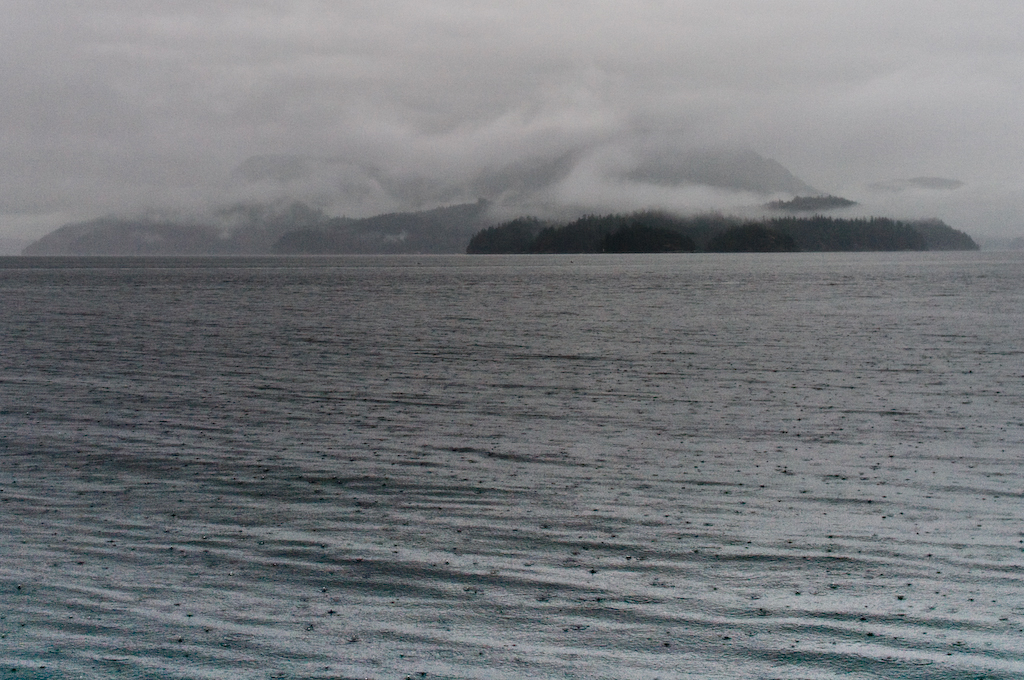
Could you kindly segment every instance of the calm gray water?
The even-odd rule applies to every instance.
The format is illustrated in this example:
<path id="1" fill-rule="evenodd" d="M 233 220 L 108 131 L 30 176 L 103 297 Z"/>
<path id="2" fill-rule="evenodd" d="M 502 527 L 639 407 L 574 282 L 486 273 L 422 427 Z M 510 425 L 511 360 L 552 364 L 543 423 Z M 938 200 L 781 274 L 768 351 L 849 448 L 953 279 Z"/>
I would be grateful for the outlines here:
<path id="1" fill-rule="evenodd" d="M 1024 663 L 1024 261 L 1014 255 L 976 252 L 921 254 L 447 257 L 287 259 L 0 259 L 0 678 L 291 678 L 1022 678 Z"/>

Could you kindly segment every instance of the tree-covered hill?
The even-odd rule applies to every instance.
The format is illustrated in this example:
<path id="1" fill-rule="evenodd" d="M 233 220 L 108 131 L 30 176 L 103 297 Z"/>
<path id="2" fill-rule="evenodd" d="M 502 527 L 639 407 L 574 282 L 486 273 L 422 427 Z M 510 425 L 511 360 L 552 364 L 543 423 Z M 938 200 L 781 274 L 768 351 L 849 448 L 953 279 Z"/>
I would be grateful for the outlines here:
<path id="1" fill-rule="evenodd" d="M 108 217 L 65 225 L 27 246 L 23 251 L 23 255 L 71 255 L 75 256 L 98 255 L 180 255 L 217 254 L 225 253 L 227 245 L 214 230 L 201 225 L 176 223 L 171 221 L 151 219 L 128 219 Z"/>
<path id="2" fill-rule="evenodd" d="M 608 253 L 655 253 L 692 252 L 696 250 L 696 245 L 690 237 L 679 232 L 666 228 L 641 223 L 628 224 L 604 236 L 602 247 L 602 251 Z"/>
<path id="3" fill-rule="evenodd" d="M 529 253 L 531 247 L 538 234 L 548 225 L 533 217 L 521 217 L 497 226 L 488 227 L 473 235 L 466 249 L 467 254 L 480 254 L 497 253 L 510 254 Z"/>
<path id="4" fill-rule="evenodd" d="M 875 251 L 928 250 L 927 242 L 923 235 L 909 223 L 896 221 L 886 218 L 842 219 L 820 216 L 805 218 L 792 217 L 771 219 L 763 223 L 766 227 L 788 235 L 793 239 L 800 251 Z"/>
<path id="5" fill-rule="evenodd" d="M 660 212 L 647 211 L 624 215 L 584 216 L 566 224 L 558 225 L 542 222 L 532 218 L 520 218 L 480 231 L 471 240 L 466 252 L 479 254 L 640 252 L 693 252 L 725 226 L 735 224 L 735 220 L 715 215 L 683 218 Z"/>
<path id="6" fill-rule="evenodd" d="M 530 218 L 522 218 L 478 232 L 471 240 L 467 253 L 589 253 L 612 252 L 724 252 L 970 250 L 979 248 L 970 237 L 938 220 L 908 222 L 882 218 L 839 219 L 817 215 L 810 217 L 785 217 L 747 222 L 719 215 L 682 217 L 656 212 L 642 212 L 629 215 L 586 216 L 562 225 L 546 224 Z"/>
<path id="7" fill-rule="evenodd" d="M 929 250 L 979 250 L 979 245 L 969 235 L 961 231 L 954 229 L 937 218 L 912 222 L 912 226 L 924 237 Z"/>
<path id="8" fill-rule="evenodd" d="M 237 255 L 268 254 L 275 241 L 285 233 L 322 224 L 329 219 L 323 212 L 299 202 L 263 204 L 238 204 L 219 209 L 204 217 L 107 217 L 67 224 L 39 239 L 24 249 L 24 255 L 100 255 L 104 256 Z"/>
<path id="9" fill-rule="evenodd" d="M 799 247 L 790 235 L 778 230 L 759 224 L 746 224 L 721 231 L 710 240 L 706 248 L 708 252 L 792 252 L 799 251 Z"/>
<path id="10" fill-rule="evenodd" d="M 539 231 L 528 252 L 541 253 L 653 252 L 693 252 L 696 248 L 693 239 L 683 233 L 676 218 L 659 212 L 641 212 L 630 215 L 584 216 L 562 227 L 549 226 Z"/>
<path id="11" fill-rule="evenodd" d="M 455 253 L 463 251 L 475 232 L 485 225 L 488 205 L 484 200 L 479 202 L 416 212 L 394 213 L 359 219 L 339 217 L 329 219 L 318 225 L 285 233 L 273 244 L 273 252 L 279 254 L 342 254 Z"/>

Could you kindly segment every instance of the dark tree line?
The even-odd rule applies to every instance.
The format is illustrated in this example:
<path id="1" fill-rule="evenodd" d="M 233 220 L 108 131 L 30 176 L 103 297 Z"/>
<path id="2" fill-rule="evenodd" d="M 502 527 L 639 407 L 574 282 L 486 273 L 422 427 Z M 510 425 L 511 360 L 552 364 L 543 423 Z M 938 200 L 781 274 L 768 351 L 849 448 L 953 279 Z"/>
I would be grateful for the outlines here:
<path id="1" fill-rule="evenodd" d="M 715 235 L 709 242 L 706 249 L 709 252 L 795 252 L 800 250 L 792 236 L 776 229 L 770 228 L 760 224 L 747 224 L 722 231 Z"/>
<path id="2" fill-rule="evenodd" d="M 676 218 L 660 213 L 646 212 L 631 215 L 585 216 L 562 227 L 548 226 L 541 230 L 531 244 L 529 252 L 538 253 L 598 253 L 603 252 L 620 253 L 681 252 L 693 252 L 697 247 L 690 237 L 679 230 Z"/>
<path id="3" fill-rule="evenodd" d="M 772 219 L 765 222 L 764 226 L 791 236 L 801 251 L 889 251 L 928 250 L 928 243 L 924 236 L 909 223 L 883 218 L 845 219 L 819 216 L 805 218 L 789 217 Z"/>
<path id="4" fill-rule="evenodd" d="M 533 218 L 522 218 L 478 232 L 470 242 L 466 252 L 479 254 L 522 253 L 725 252 L 862 251 L 940 250 L 966 250 L 979 248 L 969 236 L 937 220 L 906 222 L 883 218 L 842 219 L 816 215 L 812 217 L 783 217 L 752 222 L 715 215 L 681 217 L 655 212 L 643 212 L 630 215 L 585 216 L 564 225 L 547 224 Z"/>
<path id="5" fill-rule="evenodd" d="M 693 235 L 711 234 L 715 228 L 709 225 L 701 226 L 701 220 L 716 223 L 722 219 L 717 217 L 684 219 L 658 212 L 641 212 L 628 215 L 585 216 L 567 224 L 557 225 L 541 222 L 532 218 L 522 218 L 478 232 L 469 243 L 466 252 L 479 254 L 520 253 L 603 253 L 694 252 L 698 247 Z"/>
<path id="6" fill-rule="evenodd" d="M 693 252 L 697 249 L 693 239 L 681 233 L 667 228 L 647 225 L 641 223 L 626 225 L 613 232 L 605 235 L 602 244 L 602 251 L 609 253 L 652 253 Z"/>
<path id="7" fill-rule="evenodd" d="M 929 250 L 978 250 L 979 246 L 968 234 L 950 227 L 940 220 L 935 219 L 912 222 L 913 226 L 925 238 Z"/>
<path id="8" fill-rule="evenodd" d="M 539 233 L 545 228 L 545 224 L 536 218 L 530 217 L 520 217 L 504 224 L 483 229 L 472 237 L 465 251 L 470 254 L 512 254 L 529 253 L 531 246 Z"/>
<path id="9" fill-rule="evenodd" d="M 829 195 L 821 195 L 817 196 L 799 196 L 787 201 L 773 201 L 764 206 L 770 209 L 788 212 L 817 212 L 855 206 L 856 202 L 841 197 Z"/>

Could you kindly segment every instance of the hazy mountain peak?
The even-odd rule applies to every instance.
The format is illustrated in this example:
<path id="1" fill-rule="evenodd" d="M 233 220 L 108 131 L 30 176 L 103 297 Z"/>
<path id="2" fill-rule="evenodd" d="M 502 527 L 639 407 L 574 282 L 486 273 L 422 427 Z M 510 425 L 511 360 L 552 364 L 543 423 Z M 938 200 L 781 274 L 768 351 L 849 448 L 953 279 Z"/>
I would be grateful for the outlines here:
<path id="1" fill-rule="evenodd" d="M 558 196 L 566 197 L 559 189 L 570 177 L 574 197 L 594 195 L 608 196 L 607 186 L 619 185 L 624 195 L 632 192 L 631 185 L 642 183 L 671 190 L 699 186 L 732 192 L 751 192 L 766 195 L 776 194 L 813 195 L 820 193 L 778 162 L 748 149 L 711 148 L 681 149 L 672 140 L 647 139 L 619 140 L 522 158 L 509 158 L 479 168 L 452 173 L 397 172 L 341 159 L 278 155 L 252 156 L 232 172 L 232 181 L 246 200 L 263 200 L 278 194 L 320 205 L 329 205 L 335 214 L 366 216 L 392 211 L 419 210 L 432 206 L 471 201 L 483 197 L 509 208 L 544 205 L 557 210 Z M 574 209 L 597 208 L 572 201 Z"/>
<path id="2" fill-rule="evenodd" d="M 670 186 L 697 184 L 719 188 L 767 194 L 777 193 L 810 194 L 819 193 L 816 189 L 796 177 L 780 163 L 748 149 L 715 149 L 707 148 L 678 152 L 656 152 L 641 159 L 633 170 L 624 174 L 626 178 L 633 181 Z"/>

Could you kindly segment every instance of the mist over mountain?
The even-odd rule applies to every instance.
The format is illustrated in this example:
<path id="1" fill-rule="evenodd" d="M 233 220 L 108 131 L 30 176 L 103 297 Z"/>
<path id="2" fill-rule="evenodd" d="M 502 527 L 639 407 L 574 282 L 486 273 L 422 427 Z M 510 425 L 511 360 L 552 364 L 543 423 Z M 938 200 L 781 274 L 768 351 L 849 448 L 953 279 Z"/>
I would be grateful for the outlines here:
<path id="1" fill-rule="evenodd" d="M 227 181 L 222 206 L 184 213 L 150 210 L 134 216 L 114 215 L 67 224 L 25 248 L 24 254 L 184 254 L 254 254 L 278 252 L 462 252 L 469 237 L 483 226 L 525 213 L 555 219 L 570 219 L 586 213 L 654 207 L 685 213 L 717 208 L 729 210 L 755 205 L 767 197 L 815 190 L 780 164 L 749 150 L 719 149 L 669 149 L 661 145 L 619 141 L 584 145 L 452 171 L 441 168 L 434 174 L 407 172 L 333 156 L 316 157 L 290 154 L 253 156 L 235 167 Z M 295 234 L 278 245 L 282 235 Z"/>
<path id="2" fill-rule="evenodd" d="M 1019 237 L 1024 223 L 1023 136 L 1013 112 L 1021 109 L 1022 2 L 985 3 L 984 11 L 950 0 L 902 4 L 895 16 L 886 2 L 802 3 L 760 0 L 622 3 L 496 3 L 394 0 L 373 3 L 285 2 L 174 3 L 83 0 L 71 3 L 7 2 L 0 34 L 4 163 L 0 164 L 0 238 L 34 239 L 69 223 L 174 210 L 207 219 L 215 206 L 300 201 L 333 217 L 359 218 L 488 200 L 508 220 L 520 214 L 565 220 L 589 212 L 664 210 L 685 215 L 717 210 L 750 215 L 767 202 L 829 193 L 857 202 L 843 216 L 936 217 L 988 236 Z"/>
<path id="3" fill-rule="evenodd" d="M 481 200 L 473 204 L 462 204 L 423 211 L 385 214 L 367 218 L 333 218 L 285 233 L 272 245 L 271 250 L 277 254 L 446 254 L 462 252 L 473 234 L 489 223 L 488 202 Z"/>
<path id="4" fill-rule="evenodd" d="M 240 204 L 217 211 L 205 219 L 189 218 L 178 220 L 149 216 L 130 218 L 108 217 L 66 225 L 26 247 L 23 255 L 114 255 L 125 256 L 307 254 L 349 254 L 460 253 L 473 234 L 488 224 L 488 202 L 478 202 L 422 211 L 390 213 L 366 218 L 330 217 L 322 211 L 299 202 L 266 204 Z"/>
<path id="5" fill-rule="evenodd" d="M 682 149 L 647 138 L 637 140 L 613 140 L 450 172 L 441 167 L 435 174 L 409 173 L 330 156 L 265 155 L 248 158 L 231 172 L 220 207 L 185 212 L 151 210 L 132 216 L 111 216 L 69 223 L 24 248 L 25 255 L 207 255 L 387 253 L 460 253 L 479 230 L 523 215 L 565 224 L 584 215 L 659 210 L 680 216 L 722 212 L 753 220 L 772 212 L 812 212 L 857 206 L 853 201 L 821 193 L 774 160 L 745 149 L 715 148 Z M 918 177 L 907 185 L 952 190 L 953 181 Z"/>
<path id="6" fill-rule="evenodd" d="M 624 175 L 628 180 L 666 186 L 700 185 L 765 194 L 781 193 L 794 194 L 806 193 L 817 194 L 817 190 L 795 176 L 782 165 L 773 159 L 765 158 L 750 150 L 727 150 L 702 149 L 683 154 L 658 154 L 645 159 Z"/>
<path id="7" fill-rule="evenodd" d="M 218 209 L 205 216 L 192 216 L 147 214 L 131 217 L 111 216 L 65 225 L 27 246 L 23 255 L 245 255 L 269 253 L 277 240 L 284 234 L 297 229 L 310 228 L 326 223 L 329 218 L 321 211 L 299 202 L 276 202 L 267 204 L 239 204 Z"/>
<path id="8" fill-rule="evenodd" d="M 690 149 L 654 144 L 651 140 L 614 140 L 603 143 L 587 144 L 521 158 L 499 159 L 474 168 L 442 169 L 432 174 L 400 171 L 338 157 L 310 157 L 294 155 L 268 155 L 251 157 L 238 166 L 231 175 L 231 192 L 244 200 L 257 200 L 260 196 L 285 197 L 325 207 L 331 213 L 352 217 L 364 217 L 390 212 L 409 211 L 486 199 L 505 214 L 536 213 L 560 214 L 596 210 L 627 210 L 639 207 L 632 201 L 641 200 L 642 206 L 682 211 L 756 204 L 756 196 L 815 194 L 819 192 L 777 162 L 747 149 L 716 148 Z M 687 205 L 703 191 L 701 204 Z"/>
<path id="9" fill-rule="evenodd" d="M 106 217 L 83 222 L 68 224 L 32 243 L 24 249 L 23 255 L 178 255 L 213 254 L 221 252 L 220 244 L 213 229 L 198 225 L 169 222 L 147 218 L 129 219 L 113 217 Z"/>

